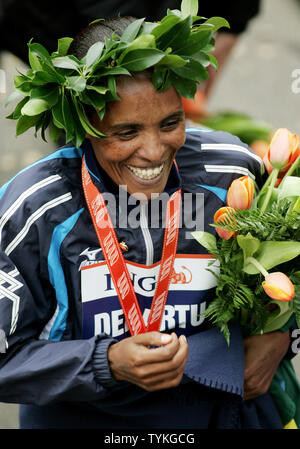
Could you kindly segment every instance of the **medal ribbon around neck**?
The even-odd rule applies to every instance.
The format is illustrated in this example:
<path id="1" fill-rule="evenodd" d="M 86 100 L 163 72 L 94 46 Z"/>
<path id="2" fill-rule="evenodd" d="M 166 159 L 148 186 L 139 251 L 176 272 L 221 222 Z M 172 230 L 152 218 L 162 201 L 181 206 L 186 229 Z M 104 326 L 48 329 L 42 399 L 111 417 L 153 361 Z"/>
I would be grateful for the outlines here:
<path id="1" fill-rule="evenodd" d="M 106 261 L 131 335 L 135 335 L 152 331 L 159 331 L 173 271 L 173 267 L 177 248 L 179 228 L 181 203 L 181 189 L 173 193 L 167 204 L 164 241 L 161 261 L 157 284 L 152 302 L 147 327 L 145 324 L 131 279 L 118 241 L 103 197 L 92 181 L 83 156 L 82 161 L 82 181 L 85 197 L 96 233 Z"/>

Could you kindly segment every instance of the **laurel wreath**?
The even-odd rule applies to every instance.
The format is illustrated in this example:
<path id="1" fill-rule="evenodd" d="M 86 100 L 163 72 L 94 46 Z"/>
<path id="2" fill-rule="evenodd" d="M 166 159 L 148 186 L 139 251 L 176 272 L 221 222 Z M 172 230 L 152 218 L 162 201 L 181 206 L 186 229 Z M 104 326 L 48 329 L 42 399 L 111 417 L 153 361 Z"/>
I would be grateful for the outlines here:
<path id="1" fill-rule="evenodd" d="M 63 131 L 67 143 L 72 142 L 78 149 L 85 138 L 86 133 L 96 137 L 104 137 L 102 133 L 93 126 L 86 112 L 86 106 L 92 107 L 102 120 L 104 115 L 107 101 L 119 100 L 116 87 L 116 76 L 121 75 L 131 76 L 132 72 L 139 72 L 153 67 L 152 82 L 157 91 L 164 91 L 172 85 L 182 97 L 192 99 L 196 92 L 197 84 L 208 77 L 207 66 L 211 65 L 217 69 L 217 61 L 211 53 L 214 49 L 214 34 L 220 27 L 230 27 L 224 18 L 218 17 L 206 18 L 198 16 L 198 0 L 182 0 L 181 10 L 168 10 L 166 15 L 160 22 L 152 23 L 140 18 L 131 23 L 120 37 L 115 33 L 103 42 L 97 42 L 91 46 L 86 55 L 80 60 L 68 53 L 72 38 L 66 37 L 58 40 L 57 50 L 51 54 L 40 44 L 30 41 L 28 44 L 30 69 L 25 74 L 19 73 L 14 79 L 15 92 L 8 98 L 7 105 L 16 100 L 20 100 L 13 111 L 7 118 L 17 120 L 16 135 L 20 135 L 31 128 L 35 128 L 35 137 L 39 131 L 46 142 L 46 129 L 52 141 L 57 141 Z"/>

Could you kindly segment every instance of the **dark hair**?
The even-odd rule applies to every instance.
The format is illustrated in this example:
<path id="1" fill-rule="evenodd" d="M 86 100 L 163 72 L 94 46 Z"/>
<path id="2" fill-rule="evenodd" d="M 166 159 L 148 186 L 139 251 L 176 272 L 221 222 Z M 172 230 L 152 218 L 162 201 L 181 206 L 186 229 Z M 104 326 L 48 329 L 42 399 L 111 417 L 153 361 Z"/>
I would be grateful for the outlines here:
<path id="1" fill-rule="evenodd" d="M 86 27 L 79 33 L 75 37 L 71 44 L 69 49 L 69 53 L 80 59 L 84 57 L 89 49 L 94 43 L 99 42 L 104 42 L 105 38 L 110 38 L 114 31 L 120 36 L 121 36 L 129 24 L 136 20 L 136 18 L 129 16 L 122 17 L 118 17 L 107 19 L 102 20 L 91 24 Z"/>

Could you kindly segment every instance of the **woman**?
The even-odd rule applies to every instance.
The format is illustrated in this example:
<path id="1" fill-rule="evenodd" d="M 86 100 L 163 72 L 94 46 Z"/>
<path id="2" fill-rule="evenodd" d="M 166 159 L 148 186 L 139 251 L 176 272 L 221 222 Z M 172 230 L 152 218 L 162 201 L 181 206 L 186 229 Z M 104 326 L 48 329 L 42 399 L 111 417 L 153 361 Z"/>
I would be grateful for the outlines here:
<path id="1" fill-rule="evenodd" d="M 228 187 L 233 179 L 247 172 L 260 183 L 261 161 L 238 139 L 226 133 L 186 129 L 180 94 L 171 86 L 163 92 L 157 92 L 151 81 L 152 72 L 141 70 L 129 76 L 116 76 L 118 100 L 110 101 L 102 121 L 96 113 L 91 114 L 92 127 L 107 137 L 101 138 L 89 133 L 79 149 L 70 144 L 24 170 L 1 189 L 1 301 L 0 326 L 7 338 L 7 352 L 0 355 L 0 401 L 21 403 L 20 423 L 22 428 L 268 428 L 281 428 L 281 421 L 267 390 L 278 365 L 289 347 L 289 334 L 278 331 L 268 335 L 250 337 L 243 342 L 240 326 L 232 326 L 229 348 L 219 330 L 210 327 L 200 315 L 213 297 L 215 277 L 206 270 L 210 259 L 207 253 L 189 234 L 201 224 L 209 231 L 216 210 L 224 204 Z M 96 41 L 102 41 L 116 29 L 122 33 L 129 23 L 120 18 L 112 21 L 93 24 L 74 40 L 70 52 L 80 59 Z"/>

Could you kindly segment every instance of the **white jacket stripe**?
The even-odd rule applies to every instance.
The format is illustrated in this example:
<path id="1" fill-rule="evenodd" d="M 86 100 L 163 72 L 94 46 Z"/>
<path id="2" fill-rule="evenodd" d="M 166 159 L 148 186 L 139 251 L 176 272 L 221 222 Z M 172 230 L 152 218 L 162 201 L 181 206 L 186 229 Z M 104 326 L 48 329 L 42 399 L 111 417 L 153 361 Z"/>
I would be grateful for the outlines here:
<path id="1" fill-rule="evenodd" d="M 1 243 L 2 231 L 5 225 L 11 217 L 17 210 L 22 204 L 26 198 L 27 198 L 40 189 L 52 183 L 61 179 L 61 176 L 57 175 L 53 175 L 49 177 L 40 181 L 32 186 L 21 194 L 18 198 L 7 210 L 3 215 L 0 220 L 0 241 Z"/>
<path id="2" fill-rule="evenodd" d="M 227 144 L 207 143 L 203 143 L 205 144 L 201 144 L 201 149 L 204 150 L 216 150 L 225 151 L 223 150 L 236 151 L 241 152 L 246 154 L 257 161 L 260 164 L 262 172 L 264 172 L 264 165 L 262 160 L 257 154 L 253 153 L 248 149 L 242 146 L 237 145 L 233 144 Z"/>
<path id="3" fill-rule="evenodd" d="M 72 199 L 72 194 L 69 192 L 65 194 L 50 201 L 46 203 L 31 215 L 26 222 L 25 226 L 22 229 L 17 235 L 13 241 L 6 247 L 5 252 L 9 257 L 11 253 L 25 237 L 29 231 L 30 228 L 34 222 L 44 214 L 47 210 L 55 207 L 63 203 Z"/>

